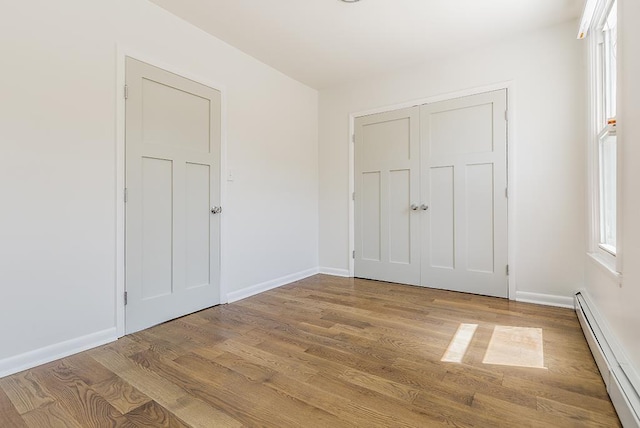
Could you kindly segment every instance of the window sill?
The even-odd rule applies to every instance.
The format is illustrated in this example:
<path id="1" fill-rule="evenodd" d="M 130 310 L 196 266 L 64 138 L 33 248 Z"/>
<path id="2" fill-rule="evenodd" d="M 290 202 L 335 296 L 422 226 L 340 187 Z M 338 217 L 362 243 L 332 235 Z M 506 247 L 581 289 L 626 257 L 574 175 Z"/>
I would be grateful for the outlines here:
<path id="1" fill-rule="evenodd" d="M 605 251 L 609 254 L 614 257 L 616 256 L 616 249 L 614 246 L 603 244 L 599 244 L 599 248 Z"/>
<path id="2" fill-rule="evenodd" d="M 592 261 L 597 266 L 619 285 L 621 285 L 622 279 L 622 274 L 616 270 L 615 263 L 611 263 L 611 260 L 598 253 L 588 253 L 589 257 Z"/>

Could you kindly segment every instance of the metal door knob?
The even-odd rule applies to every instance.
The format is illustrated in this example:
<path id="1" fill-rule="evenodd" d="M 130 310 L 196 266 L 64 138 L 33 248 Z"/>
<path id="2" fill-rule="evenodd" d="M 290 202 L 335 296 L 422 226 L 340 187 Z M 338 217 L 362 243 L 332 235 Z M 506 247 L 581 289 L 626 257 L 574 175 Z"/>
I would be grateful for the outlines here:
<path id="1" fill-rule="evenodd" d="M 410 209 L 415 211 L 418 210 L 419 207 L 417 206 L 419 205 L 413 204 L 410 207 Z"/>
<path id="2" fill-rule="evenodd" d="M 420 207 L 421 210 L 426 210 L 424 211 L 428 210 L 429 207 L 425 204 L 422 204 Z"/>
<path id="3" fill-rule="evenodd" d="M 211 208 L 211 213 L 214 214 L 218 214 L 222 212 L 222 207 L 216 206 Z"/>

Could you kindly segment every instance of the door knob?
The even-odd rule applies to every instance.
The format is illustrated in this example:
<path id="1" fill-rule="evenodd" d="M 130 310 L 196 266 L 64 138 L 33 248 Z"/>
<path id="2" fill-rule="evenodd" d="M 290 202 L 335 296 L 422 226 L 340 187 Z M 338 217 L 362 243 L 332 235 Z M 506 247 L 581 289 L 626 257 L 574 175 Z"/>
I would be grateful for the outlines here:
<path id="1" fill-rule="evenodd" d="M 222 207 L 218 206 L 215 206 L 211 208 L 211 213 L 214 214 L 218 214 L 222 212 Z"/>
<path id="2" fill-rule="evenodd" d="M 421 210 L 426 210 L 424 211 L 428 210 L 429 207 L 425 204 L 422 204 L 420 207 Z"/>
<path id="3" fill-rule="evenodd" d="M 419 207 L 415 204 L 411 204 L 410 209 L 414 211 L 418 210 Z"/>

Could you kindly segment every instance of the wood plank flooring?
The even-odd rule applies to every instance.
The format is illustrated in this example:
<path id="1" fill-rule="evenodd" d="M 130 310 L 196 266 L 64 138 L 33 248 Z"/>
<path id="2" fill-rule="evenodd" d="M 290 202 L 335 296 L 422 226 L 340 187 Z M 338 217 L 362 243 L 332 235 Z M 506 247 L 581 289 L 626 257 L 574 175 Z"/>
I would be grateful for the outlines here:
<path id="1" fill-rule="evenodd" d="M 620 426 L 573 310 L 511 302 L 507 300 L 378 282 L 318 275 L 235 303 L 211 308 L 123 338 L 114 343 L 0 379 L 0 427 L 230 427 L 253 426 L 282 427 L 613 427 Z M 496 325 L 542 329 L 544 365 L 543 369 L 482 363 Z M 460 363 L 440 362 L 461 323 L 478 325 Z M 524 349 L 530 345 L 526 338 L 517 344 Z M 518 353 L 510 350 L 515 362 Z"/>

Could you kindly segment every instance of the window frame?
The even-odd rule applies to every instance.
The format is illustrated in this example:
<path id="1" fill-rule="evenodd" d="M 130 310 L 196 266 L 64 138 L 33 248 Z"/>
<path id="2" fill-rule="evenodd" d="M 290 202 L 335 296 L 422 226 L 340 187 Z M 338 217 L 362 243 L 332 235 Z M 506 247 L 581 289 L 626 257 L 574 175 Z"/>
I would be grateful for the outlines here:
<path id="1" fill-rule="evenodd" d="M 590 256 L 604 266 L 609 272 L 619 278 L 622 268 L 621 245 L 620 184 L 620 152 L 616 129 L 615 125 L 608 124 L 607 113 L 611 111 L 610 97 L 606 97 L 606 90 L 609 85 L 606 76 L 611 73 L 611 68 L 605 58 L 608 53 L 606 36 L 602 33 L 608 17 L 614 5 L 618 7 L 616 0 L 598 0 L 590 27 L 588 41 L 589 63 L 589 126 L 588 143 L 589 171 L 588 191 L 590 211 L 589 220 L 589 240 L 588 251 Z M 605 139 L 610 137 L 616 138 L 616 248 L 612 248 L 601 242 L 601 234 L 603 229 L 601 200 L 603 191 L 601 185 L 601 147 Z M 613 101 L 617 101 L 617 94 L 613 94 Z M 619 62 L 614 69 L 619 68 Z"/>

